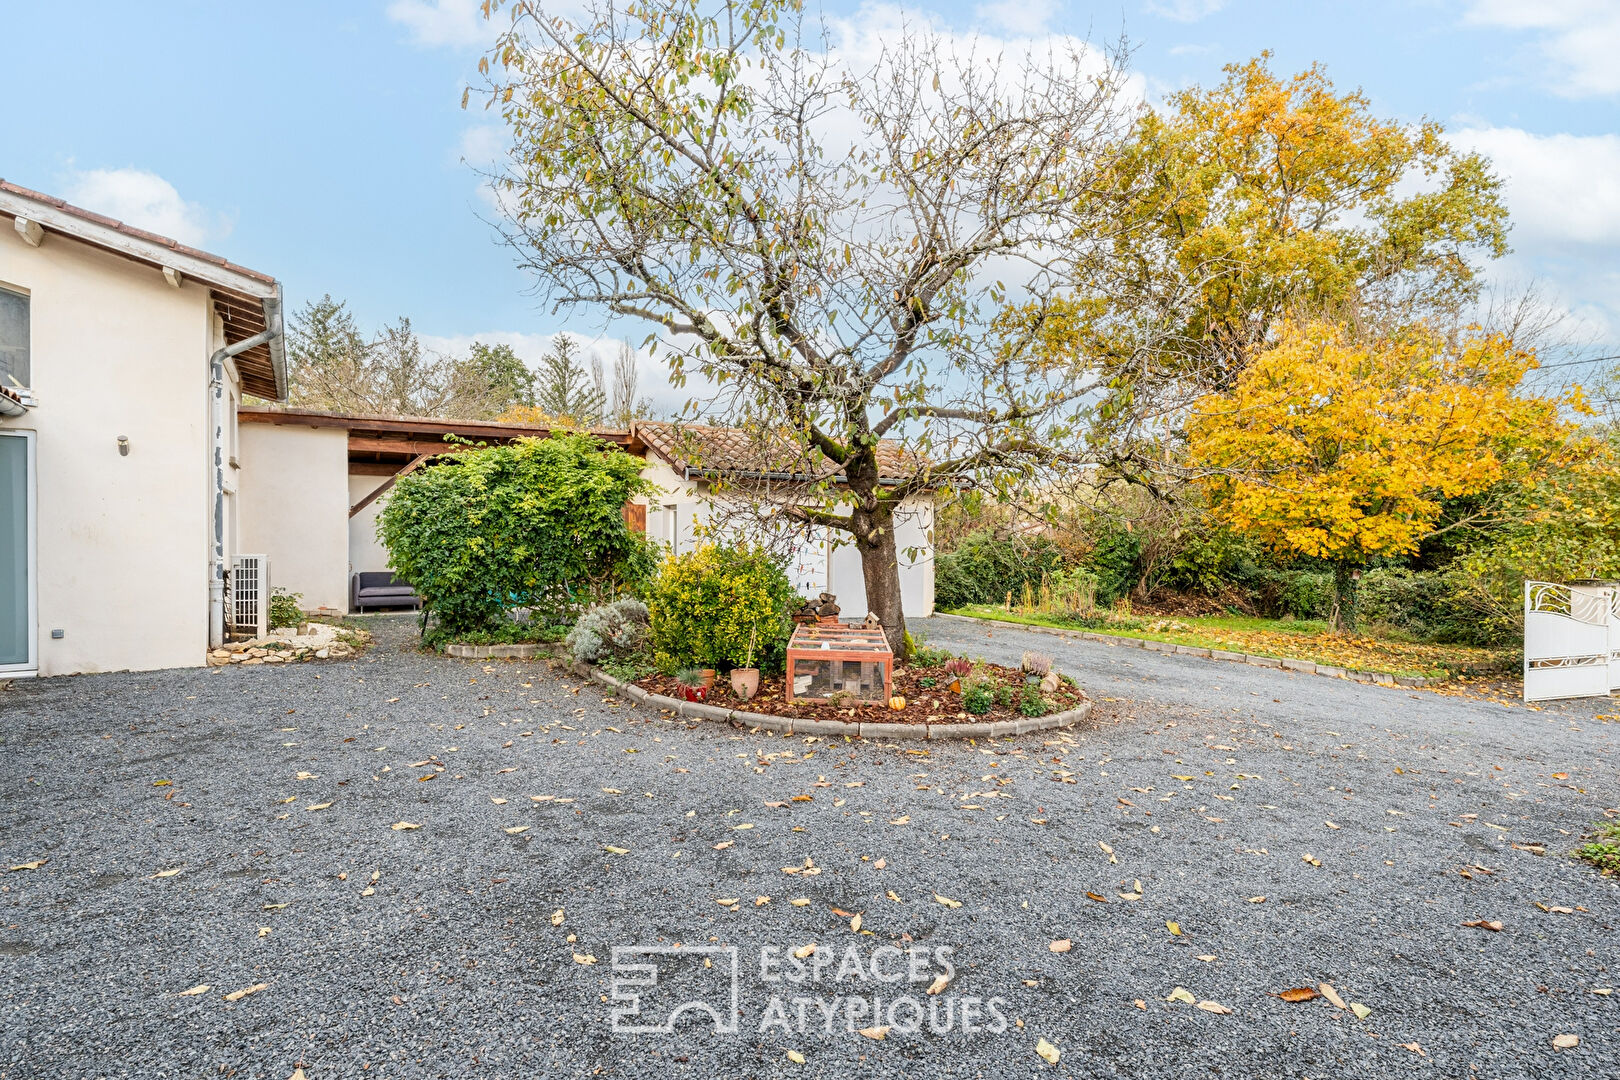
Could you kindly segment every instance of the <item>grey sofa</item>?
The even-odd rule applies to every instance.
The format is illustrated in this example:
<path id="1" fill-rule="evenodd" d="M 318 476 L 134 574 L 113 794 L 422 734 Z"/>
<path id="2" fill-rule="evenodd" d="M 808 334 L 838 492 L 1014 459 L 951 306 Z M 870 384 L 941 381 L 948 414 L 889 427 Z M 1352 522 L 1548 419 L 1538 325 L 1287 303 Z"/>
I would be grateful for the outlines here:
<path id="1" fill-rule="evenodd" d="M 389 571 L 374 572 L 358 572 L 351 576 L 351 611 L 362 612 L 368 607 L 421 607 L 421 599 L 410 585 Z"/>

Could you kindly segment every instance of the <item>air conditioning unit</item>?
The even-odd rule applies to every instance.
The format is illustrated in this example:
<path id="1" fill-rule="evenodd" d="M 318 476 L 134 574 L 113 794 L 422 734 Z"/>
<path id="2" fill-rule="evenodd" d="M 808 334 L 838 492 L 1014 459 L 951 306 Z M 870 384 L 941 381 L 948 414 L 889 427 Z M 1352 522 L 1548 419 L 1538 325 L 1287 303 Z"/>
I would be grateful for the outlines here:
<path id="1" fill-rule="evenodd" d="M 271 587 L 268 556 L 261 554 L 238 554 L 233 557 L 229 584 L 227 621 L 230 634 L 258 639 L 267 636 Z"/>

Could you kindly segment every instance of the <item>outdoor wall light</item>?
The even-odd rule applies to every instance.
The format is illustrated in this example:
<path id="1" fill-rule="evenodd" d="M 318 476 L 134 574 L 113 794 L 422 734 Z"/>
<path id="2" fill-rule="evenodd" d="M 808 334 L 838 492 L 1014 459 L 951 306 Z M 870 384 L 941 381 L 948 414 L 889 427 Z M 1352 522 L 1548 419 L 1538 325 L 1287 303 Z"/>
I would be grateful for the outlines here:
<path id="1" fill-rule="evenodd" d="M 129 452 L 129 440 L 127 436 L 123 435 L 119 435 L 116 439 L 120 456 L 128 456 Z"/>

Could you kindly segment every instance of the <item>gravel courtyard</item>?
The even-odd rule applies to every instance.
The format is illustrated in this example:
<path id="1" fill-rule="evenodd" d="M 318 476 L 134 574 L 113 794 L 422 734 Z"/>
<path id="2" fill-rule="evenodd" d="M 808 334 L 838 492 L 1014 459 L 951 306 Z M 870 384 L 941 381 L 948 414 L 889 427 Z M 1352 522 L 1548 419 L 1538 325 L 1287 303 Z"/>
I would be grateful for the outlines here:
<path id="1" fill-rule="evenodd" d="M 537 663 L 455 661 L 414 653 L 409 617 L 374 619 L 377 646 L 354 661 L 49 679 L 0 693 L 0 949 L 0 1077 L 415 1077 L 665 1076 L 686 1077 L 1614 1077 L 1620 1070 L 1619 887 L 1567 856 L 1590 823 L 1618 805 L 1614 751 L 1620 709 L 1522 707 L 1090 644 L 936 617 L 921 629 L 932 641 L 1004 661 L 1031 647 L 1054 653 L 1100 704 L 1087 728 L 1002 742 L 890 744 L 779 738 L 642 711 Z M 670 1034 L 615 1033 L 613 946 L 737 947 L 741 1020 L 735 1035 L 689 1013 Z M 689 964 L 676 952 L 668 979 L 712 996 L 726 967 Z M 806 953 L 804 982 L 762 977 L 760 949 Z M 1271 995 L 1324 982 L 1367 1013 Z M 904 993 L 935 1009 L 915 1032 L 884 1014 Z M 928 996 L 941 949 L 954 949 L 948 986 Z M 905 967 L 915 948 L 933 965 L 917 983 Z M 1041 1039 L 1062 1053 L 1055 1067 L 1036 1054 Z M 645 1014 L 673 1003 L 649 989 Z"/>

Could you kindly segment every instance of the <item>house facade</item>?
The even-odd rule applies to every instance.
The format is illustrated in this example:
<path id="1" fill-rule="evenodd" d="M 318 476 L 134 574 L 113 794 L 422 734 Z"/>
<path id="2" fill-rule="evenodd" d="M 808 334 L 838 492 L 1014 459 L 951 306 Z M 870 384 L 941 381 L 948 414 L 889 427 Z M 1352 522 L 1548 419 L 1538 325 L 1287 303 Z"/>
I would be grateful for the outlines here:
<path id="1" fill-rule="evenodd" d="M 235 415 L 244 394 L 275 401 L 286 396 L 279 285 L 273 277 L 0 180 L 0 677 L 198 666 L 222 628 L 225 574 L 238 547 L 240 483 Z"/>
<path id="2" fill-rule="evenodd" d="M 389 557 L 376 539 L 376 520 L 396 479 L 456 448 L 444 438 L 489 443 L 550 436 L 550 430 L 534 425 L 335 413 L 305 409 L 247 406 L 239 409 L 242 481 L 240 550 L 267 555 L 273 585 L 301 594 L 305 610 L 347 612 L 353 575 L 387 570 Z M 633 500 L 626 519 L 679 554 L 707 541 L 730 542 L 742 532 L 742 482 L 754 471 L 745 439 L 735 430 L 636 421 L 628 431 L 598 431 L 593 434 L 646 461 L 642 473 L 655 489 Z M 835 592 L 846 619 L 866 615 L 865 589 L 858 553 L 822 528 L 796 527 L 784 520 L 776 522 L 777 547 L 788 559 L 790 576 L 801 593 Z M 909 619 L 933 614 L 933 496 L 924 494 L 904 499 L 896 520 L 904 611 Z"/>

